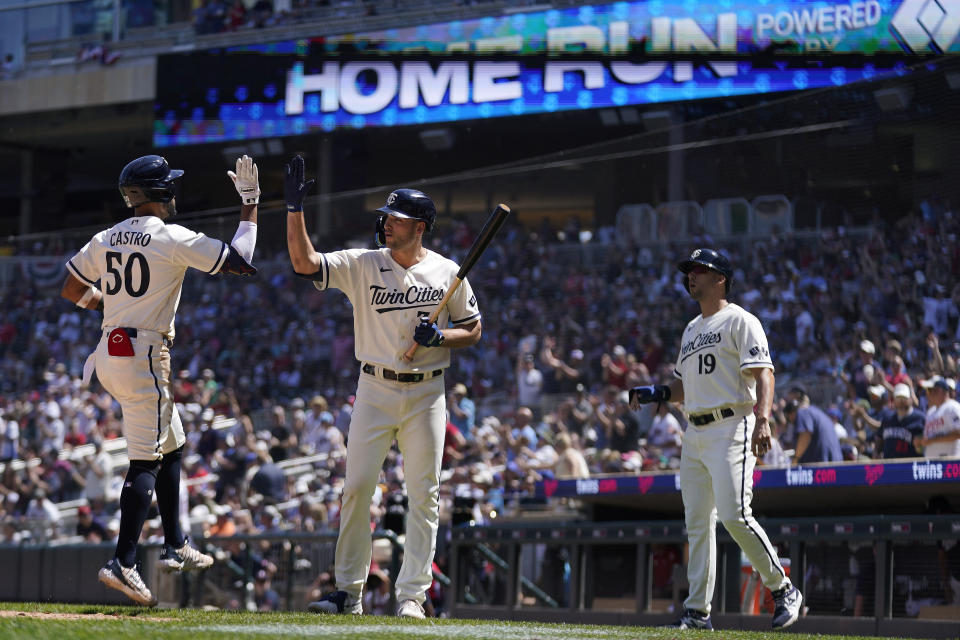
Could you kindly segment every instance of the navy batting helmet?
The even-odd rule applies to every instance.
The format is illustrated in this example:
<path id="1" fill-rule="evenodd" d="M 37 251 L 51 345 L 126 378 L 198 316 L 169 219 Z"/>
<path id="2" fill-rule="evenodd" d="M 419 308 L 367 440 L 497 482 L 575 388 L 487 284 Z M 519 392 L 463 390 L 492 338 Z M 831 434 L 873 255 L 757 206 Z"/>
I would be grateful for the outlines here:
<path id="1" fill-rule="evenodd" d="M 184 172 L 178 169 L 171 169 L 165 158 L 157 155 L 148 155 L 136 159 L 127 164 L 120 173 L 119 182 L 119 189 L 127 207 L 134 207 L 151 202 L 168 203 L 175 197 L 177 185 L 176 181 L 183 176 Z"/>
<path id="2" fill-rule="evenodd" d="M 695 249 L 688 259 L 681 262 L 678 266 L 679 270 L 687 275 L 696 265 L 701 265 L 725 276 L 725 291 L 729 293 L 733 272 L 732 267 L 728 258 L 717 251 L 709 248 Z M 688 277 L 684 277 L 684 285 L 689 293 Z"/>
<path id="3" fill-rule="evenodd" d="M 377 241 L 382 247 L 385 243 L 384 225 L 387 214 L 402 218 L 410 218 L 424 221 L 426 225 L 426 232 L 431 232 L 435 222 L 437 213 L 433 202 L 425 193 L 414 189 L 403 188 L 392 191 L 388 197 L 385 205 L 377 210 L 385 215 L 379 216 L 377 222 Z"/>

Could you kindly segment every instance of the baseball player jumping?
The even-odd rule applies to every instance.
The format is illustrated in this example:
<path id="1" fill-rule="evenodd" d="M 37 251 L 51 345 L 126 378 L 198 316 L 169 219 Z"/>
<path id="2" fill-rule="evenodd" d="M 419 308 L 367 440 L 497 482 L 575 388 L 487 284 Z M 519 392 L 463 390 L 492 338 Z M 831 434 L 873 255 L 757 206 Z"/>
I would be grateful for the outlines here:
<path id="1" fill-rule="evenodd" d="M 158 565 L 167 572 L 209 568 L 214 559 L 191 546 L 179 523 L 179 495 L 182 452 L 186 437 L 172 395 L 170 349 L 175 336 L 174 322 L 186 269 L 190 267 L 209 273 L 249 275 L 257 272 L 250 264 L 256 242 L 259 189 L 257 167 L 247 155 L 237 160 L 236 172 L 227 171 L 243 201 L 237 233 L 230 245 L 168 222 L 176 213 L 176 191 L 184 171 L 171 169 L 163 157 L 148 154 L 129 163 L 119 175 L 119 189 L 127 207 L 134 207 L 134 215 L 95 236 L 66 263 L 68 274 L 60 295 L 82 308 L 103 310 L 102 339 L 84 367 L 84 382 L 88 382 L 94 368 L 102 385 L 121 405 L 123 416 L 122 429 L 130 462 L 120 497 L 120 529 L 115 555 L 99 572 L 99 580 L 143 605 L 154 606 L 158 602 L 141 577 L 136 561 L 137 544 L 155 489 L 165 541 Z"/>
<path id="2" fill-rule="evenodd" d="M 741 307 L 726 300 L 733 273 L 729 260 L 714 249 L 697 249 L 680 266 L 689 295 L 700 304 L 701 314 L 686 326 L 674 372 L 677 379 L 668 385 L 634 387 L 630 392 L 631 406 L 654 402 L 682 402 L 691 422 L 684 436 L 679 474 L 689 546 L 688 578 L 690 587 L 681 618 L 672 626 L 684 629 L 712 629 L 710 613 L 715 581 L 716 547 L 715 527 L 718 517 L 761 576 L 764 584 L 773 593 L 775 608 L 772 624 L 775 629 L 792 625 L 799 617 L 803 597 L 784 572 L 776 550 L 752 515 L 753 471 L 757 458 L 766 454 L 771 445 L 770 417 L 775 383 L 767 340 L 759 320 Z"/>
<path id="3" fill-rule="evenodd" d="M 423 234 L 431 232 L 437 214 L 433 203 L 424 193 L 409 188 L 392 191 L 377 219 L 377 241 L 383 248 L 376 250 L 351 249 L 322 254 L 315 251 L 307 235 L 302 207 L 304 197 L 314 181 L 305 182 L 303 157 L 295 156 L 287 167 L 285 186 L 288 249 L 295 273 L 313 280 L 316 289 L 338 288 L 348 297 L 354 310 L 355 356 L 362 363 L 348 437 L 346 471 L 335 560 L 337 591 L 307 607 L 313 612 L 362 614 L 362 590 L 371 565 L 370 504 L 384 459 L 395 437 L 401 453 L 409 503 L 403 563 L 395 582 L 399 617 L 424 618 L 425 593 L 431 584 L 438 523 L 439 480 L 446 421 L 443 369 L 450 365 L 450 349 L 475 345 L 481 337 L 480 313 L 470 285 L 464 279 L 434 324 L 427 318 L 455 280 L 459 266 L 422 245 Z M 411 364 L 402 358 L 412 338 L 421 346 Z"/>

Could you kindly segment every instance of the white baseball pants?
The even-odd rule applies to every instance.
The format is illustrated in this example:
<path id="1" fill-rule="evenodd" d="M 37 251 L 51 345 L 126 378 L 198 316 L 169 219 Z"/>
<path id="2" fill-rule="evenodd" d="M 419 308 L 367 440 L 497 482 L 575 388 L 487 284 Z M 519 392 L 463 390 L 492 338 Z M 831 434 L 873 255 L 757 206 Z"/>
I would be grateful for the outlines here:
<path id="1" fill-rule="evenodd" d="M 335 557 L 337 588 L 359 599 L 368 575 L 371 562 L 370 504 L 386 455 L 395 437 L 401 451 L 409 505 L 402 566 L 395 582 L 398 602 L 409 599 L 424 603 L 426 591 L 432 583 L 432 563 L 434 558 L 439 517 L 439 479 L 446 421 L 446 411 L 443 375 L 417 383 L 399 383 L 361 373 L 349 427 L 345 478 L 340 516 L 340 527 Z"/>
<path id="2" fill-rule="evenodd" d="M 109 356 L 107 349 L 108 331 L 104 331 L 95 353 L 95 363 L 97 376 L 102 385 L 122 407 L 122 431 L 126 440 L 129 459 L 155 461 L 185 444 L 184 430 L 173 399 L 170 381 L 170 353 L 159 332 L 138 329 L 138 337 L 130 339 L 135 352 L 133 356 Z"/>
<path id="3" fill-rule="evenodd" d="M 742 550 L 769 590 L 776 590 L 791 584 L 782 567 L 776 550 L 753 516 L 751 506 L 754 470 L 756 459 L 751 450 L 751 441 L 756 417 L 750 412 L 747 416 L 736 416 L 700 427 L 690 424 L 683 438 L 680 469 L 681 488 L 689 546 L 688 576 L 690 593 L 684 604 L 685 608 L 710 613 L 716 577 L 716 523 L 718 518 Z"/>

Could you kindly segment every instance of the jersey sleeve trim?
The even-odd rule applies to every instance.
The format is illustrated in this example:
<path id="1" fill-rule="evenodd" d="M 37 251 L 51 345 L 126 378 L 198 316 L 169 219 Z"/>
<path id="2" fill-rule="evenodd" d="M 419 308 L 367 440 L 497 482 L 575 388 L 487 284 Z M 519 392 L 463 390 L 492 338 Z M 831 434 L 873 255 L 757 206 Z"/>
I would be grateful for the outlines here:
<path id="1" fill-rule="evenodd" d="M 674 369 L 673 373 L 675 377 L 676 378 L 682 380 L 682 376 L 677 369 Z"/>
<path id="2" fill-rule="evenodd" d="M 765 368 L 774 369 L 773 363 L 768 361 L 758 361 L 754 362 L 748 362 L 742 363 L 740 367 L 741 371 L 748 368 Z"/>
<path id="3" fill-rule="evenodd" d="M 325 254 L 319 253 L 321 261 L 321 266 L 317 273 L 322 274 L 318 280 L 315 273 L 313 276 L 313 284 L 316 289 L 320 291 L 324 291 L 328 289 L 329 285 L 329 266 Z M 312 276 L 303 276 L 307 278 Z"/>
<path id="4" fill-rule="evenodd" d="M 78 268 L 73 264 L 72 260 L 68 260 L 67 265 L 68 269 L 71 273 L 92 286 L 95 286 L 96 281 L 90 279 L 80 272 Z"/>
<path id="5" fill-rule="evenodd" d="M 481 314 L 479 312 L 462 319 L 451 319 L 450 322 L 454 326 L 470 322 L 481 318 Z"/>
<path id="6" fill-rule="evenodd" d="M 206 273 L 213 274 L 219 271 L 222 267 L 227 255 L 229 250 L 226 243 L 221 241 L 222 246 L 221 251 L 219 256 L 215 262 L 214 266 Z"/>

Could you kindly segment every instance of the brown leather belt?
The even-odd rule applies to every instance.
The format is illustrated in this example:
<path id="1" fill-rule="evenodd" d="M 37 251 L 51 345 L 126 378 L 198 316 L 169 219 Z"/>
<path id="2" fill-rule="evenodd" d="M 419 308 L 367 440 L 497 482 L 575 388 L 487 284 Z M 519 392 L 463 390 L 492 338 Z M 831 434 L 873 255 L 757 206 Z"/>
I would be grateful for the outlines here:
<path id="1" fill-rule="evenodd" d="M 387 369 L 381 369 L 381 376 L 383 379 L 395 381 L 403 383 L 414 383 L 439 376 L 443 373 L 443 369 L 438 369 L 425 373 L 409 373 L 397 372 Z M 362 365 L 362 372 L 373 376 L 377 376 L 377 368 L 373 365 L 366 363 Z"/>
<path id="2" fill-rule="evenodd" d="M 713 422 L 718 419 L 713 412 L 704 414 L 689 416 L 689 421 L 697 426 L 702 426 Z M 733 409 L 725 408 L 719 411 L 720 418 L 728 418 L 736 414 Z"/>

